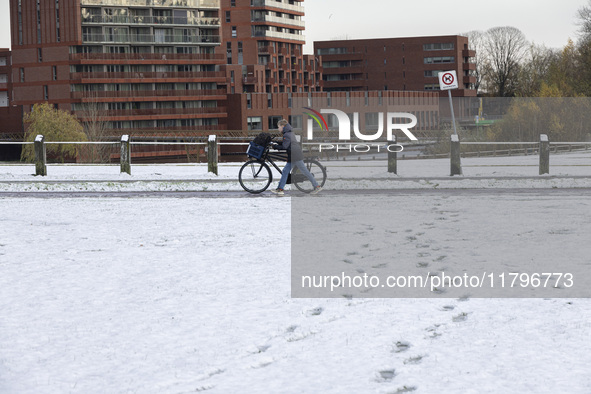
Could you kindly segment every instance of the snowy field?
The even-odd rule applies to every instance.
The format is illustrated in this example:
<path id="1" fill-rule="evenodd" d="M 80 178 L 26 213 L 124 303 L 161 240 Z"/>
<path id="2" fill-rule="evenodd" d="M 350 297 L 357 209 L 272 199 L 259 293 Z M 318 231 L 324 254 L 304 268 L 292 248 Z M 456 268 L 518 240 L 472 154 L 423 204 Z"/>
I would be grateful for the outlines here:
<path id="1" fill-rule="evenodd" d="M 437 299 L 291 298 L 290 243 L 290 198 L 276 198 L 268 193 L 250 198 L 234 198 L 237 193 L 217 193 L 211 198 L 174 198 L 161 194 L 131 198 L 113 194 L 105 198 L 63 196 L 58 198 L 34 198 L 0 195 L 0 393 L 477 393 L 591 393 L 591 301 L 587 299 L 483 299 L 466 297 Z M 491 236 L 472 246 L 483 258 L 494 259 L 494 240 L 508 233 L 487 203 L 527 204 L 527 210 L 513 209 L 509 213 L 527 247 L 563 240 L 579 254 L 591 256 L 588 240 L 591 235 L 587 175 L 591 175 L 590 154 L 555 155 L 554 177 L 537 177 L 536 157 L 465 160 L 464 176 L 448 182 L 465 183 L 463 187 L 504 188 L 477 193 L 445 191 L 408 191 L 412 198 L 399 198 L 397 209 L 409 213 L 416 206 L 425 207 L 409 217 L 401 230 L 406 240 L 400 252 L 421 261 L 437 259 L 450 230 L 463 228 Z M 0 191 L 13 193 L 28 190 L 80 191 L 109 186 L 109 191 L 127 190 L 125 184 L 134 184 L 134 190 L 178 190 L 205 185 L 215 190 L 228 190 L 224 184 L 235 184 L 236 165 L 222 165 L 219 178 L 206 173 L 202 165 L 170 166 L 134 166 L 132 176 L 118 174 L 118 167 L 92 167 L 50 166 L 44 183 L 31 176 L 31 166 L 0 166 Z M 368 189 L 408 177 L 403 183 L 410 189 L 431 188 L 445 180 L 415 180 L 411 177 L 446 177 L 450 165 L 447 160 L 399 162 L 400 176 L 387 181 L 383 166 L 348 167 L 341 163 L 328 163 L 336 191 L 349 177 Z M 462 258 L 461 239 L 444 252 Z M 545 249 L 558 262 L 567 256 L 554 248 Z M 540 188 L 539 192 L 523 194 L 506 188 Z M 309 199 L 335 199 L 327 183 L 327 192 Z M 508 167 L 507 160 L 521 161 L 533 167 Z M 540 216 L 527 233 L 528 220 L 538 212 Z M 455 211 L 441 207 L 444 199 Z M 28 189 L 33 179 L 39 187 Z M 552 188 L 566 188 L 553 195 Z"/>

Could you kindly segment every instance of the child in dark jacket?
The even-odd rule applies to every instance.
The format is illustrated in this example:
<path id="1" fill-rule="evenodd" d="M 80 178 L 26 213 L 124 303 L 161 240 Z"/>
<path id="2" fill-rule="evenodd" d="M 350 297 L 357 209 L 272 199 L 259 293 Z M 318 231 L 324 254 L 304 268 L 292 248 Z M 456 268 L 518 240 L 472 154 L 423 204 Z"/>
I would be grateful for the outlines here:
<path id="1" fill-rule="evenodd" d="M 287 162 L 282 172 L 282 175 L 277 189 L 270 191 L 273 193 L 282 196 L 284 195 L 284 187 L 287 181 L 287 178 L 293 166 L 297 167 L 311 182 L 315 189 L 310 194 L 316 194 L 322 190 L 311 173 L 307 169 L 303 161 L 304 156 L 300 144 L 296 139 L 291 127 L 287 121 L 283 119 L 278 122 L 278 130 L 282 132 L 283 138 L 282 143 L 274 146 L 276 149 L 287 150 Z"/>

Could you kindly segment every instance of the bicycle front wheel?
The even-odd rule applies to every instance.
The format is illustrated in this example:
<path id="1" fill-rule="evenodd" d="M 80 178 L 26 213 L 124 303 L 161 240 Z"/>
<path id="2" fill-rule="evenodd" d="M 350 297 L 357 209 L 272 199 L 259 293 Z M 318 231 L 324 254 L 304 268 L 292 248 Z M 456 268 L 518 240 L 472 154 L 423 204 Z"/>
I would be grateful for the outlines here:
<path id="1" fill-rule="evenodd" d="M 268 165 L 262 161 L 254 160 L 250 160 L 242 166 L 239 172 L 239 182 L 243 189 L 250 193 L 260 193 L 266 190 L 272 181 L 272 173 Z"/>
<path id="2" fill-rule="evenodd" d="M 305 160 L 304 162 L 307 169 L 312 175 L 315 179 L 319 186 L 323 187 L 326 181 L 327 176 L 325 167 L 321 165 L 318 161 L 314 160 Z M 305 176 L 297 166 L 292 173 L 292 182 L 296 188 L 305 193 L 311 193 L 314 189 L 312 183 L 306 175 Z"/>

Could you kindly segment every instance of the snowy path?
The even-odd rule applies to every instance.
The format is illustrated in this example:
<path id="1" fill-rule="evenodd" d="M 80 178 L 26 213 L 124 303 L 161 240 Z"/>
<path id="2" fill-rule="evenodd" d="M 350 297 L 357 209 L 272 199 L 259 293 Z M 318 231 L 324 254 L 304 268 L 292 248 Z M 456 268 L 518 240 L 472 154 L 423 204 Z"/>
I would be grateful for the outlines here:
<path id="1" fill-rule="evenodd" d="M 138 197 L 29 199 L 0 197 L 0 393 L 184 393 L 200 391 L 211 393 L 341 393 L 452 392 L 456 393 L 591 392 L 591 379 L 587 369 L 591 361 L 591 301 L 580 299 L 290 299 L 290 255 L 289 198 L 226 198 L 223 193 L 213 198 L 150 198 Z M 541 190 L 524 192 L 533 210 L 563 205 L 553 226 L 562 232 L 556 236 L 589 238 L 589 233 L 572 220 L 581 210 L 567 190 Z M 416 214 L 416 223 L 434 222 L 433 235 L 442 221 L 435 221 L 433 196 L 442 196 L 441 191 L 413 192 L 412 203 L 428 207 Z M 495 199 L 495 192 L 447 191 L 458 205 L 470 207 L 483 199 Z M 494 233 L 497 227 L 483 224 L 482 231 Z"/>

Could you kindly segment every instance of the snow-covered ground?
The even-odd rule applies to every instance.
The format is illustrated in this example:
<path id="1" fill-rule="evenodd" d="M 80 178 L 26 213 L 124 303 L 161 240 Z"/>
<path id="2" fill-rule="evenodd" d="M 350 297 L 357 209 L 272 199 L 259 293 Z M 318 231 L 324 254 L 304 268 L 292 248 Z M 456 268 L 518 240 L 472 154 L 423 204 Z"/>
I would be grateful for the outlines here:
<path id="1" fill-rule="evenodd" d="M 539 159 L 536 155 L 495 158 L 462 158 L 463 176 L 450 178 L 450 159 L 420 160 L 399 160 L 398 165 L 398 175 L 387 173 L 387 161 L 323 161 L 328 173 L 326 188 L 332 190 L 365 189 L 497 188 L 518 187 L 537 188 L 560 187 L 591 187 L 591 151 L 551 155 L 549 176 L 539 176 Z M 208 173 L 206 164 L 132 165 L 132 175 L 121 173 L 118 165 L 101 166 L 91 165 L 48 165 L 48 177 L 35 177 L 33 165 L 0 165 L 0 192 L 58 191 L 97 191 L 101 192 L 120 191 L 243 191 L 236 179 L 242 163 L 219 163 L 219 176 Z M 274 177 L 278 182 L 279 175 L 275 170 Z"/>
<path id="2" fill-rule="evenodd" d="M 121 197 L 114 194 L 106 198 L 79 197 L 35 198 L 0 196 L 0 393 L 346 393 L 526 393 L 591 393 L 591 302 L 587 299 L 483 299 L 466 297 L 437 299 L 291 298 L 290 242 L 290 211 L 294 200 L 265 194 L 251 198 L 227 198 L 221 193 L 215 198 Z M 441 264 L 441 256 L 494 262 L 499 238 L 512 242 L 507 246 L 528 258 L 533 246 L 549 243 L 541 250 L 558 263 L 572 255 L 550 246 L 564 244 L 576 249 L 576 256 L 591 256 L 588 240 L 591 235 L 586 178 L 575 178 L 590 173 L 589 154 L 574 167 L 555 167 L 557 178 L 537 176 L 537 167 L 506 167 L 508 160 L 531 160 L 535 166 L 537 158 L 478 159 L 464 169 L 465 176 L 448 182 L 492 181 L 499 176 L 518 176 L 512 187 L 530 187 L 528 176 L 539 178 L 548 193 L 489 190 L 477 193 L 445 191 L 415 192 L 396 200 L 396 210 L 407 213 L 400 234 L 400 252 L 418 263 Z M 82 190 L 87 178 L 112 183 L 112 191 L 125 190 L 122 185 L 133 183 L 136 190 L 151 191 L 150 182 L 160 179 L 173 187 L 187 180 L 207 180 L 201 184 L 216 188 L 222 177 L 235 184 L 236 165 L 222 165 L 219 178 L 208 174 L 202 165 L 134 166 L 132 177 L 118 174 L 118 167 L 81 167 L 51 166 L 45 184 L 50 189 L 63 184 L 65 191 Z M 420 185 L 410 177 L 447 176 L 448 160 L 399 162 L 402 185 Z M 379 166 L 352 167 L 329 162 L 329 178 L 374 178 L 367 188 L 374 188 L 390 176 Z M 0 191 L 23 191 L 32 179 L 30 166 L 0 166 Z M 497 209 L 506 201 L 509 207 L 513 229 L 503 228 Z M 354 258 L 380 256 L 378 251 L 353 245 Z M 339 197 L 330 193 L 304 199 L 331 200 Z M 445 247 L 453 231 L 464 236 Z M 581 188 L 553 194 L 552 187 Z M 468 239 L 473 249 L 463 250 Z M 431 179 L 429 188 L 442 181 Z"/>

